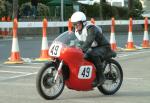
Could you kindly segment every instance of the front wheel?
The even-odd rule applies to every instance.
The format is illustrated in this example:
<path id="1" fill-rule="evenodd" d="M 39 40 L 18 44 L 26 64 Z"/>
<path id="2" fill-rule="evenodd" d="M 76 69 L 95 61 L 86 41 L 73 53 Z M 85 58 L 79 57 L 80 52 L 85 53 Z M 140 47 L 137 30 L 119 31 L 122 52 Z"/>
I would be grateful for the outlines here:
<path id="1" fill-rule="evenodd" d="M 119 63 L 113 59 L 110 59 L 106 61 L 106 64 L 104 74 L 106 79 L 104 83 L 105 84 L 103 84 L 99 86 L 98 87 L 99 91 L 106 95 L 111 95 L 117 92 L 121 86 L 123 79 L 123 72 L 121 67 Z"/>
<path id="2" fill-rule="evenodd" d="M 63 77 L 61 73 L 59 73 L 58 78 L 57 78 L 55 82 L 54 79 L 54 78 L 57 71 L 56 66 L 53 62 L 51 62 L 46 64 L 45 64 L 38 73 L 36 79 L 36 85 L 38 93 L 45 99 L 50 100 L 57 98 L 62 92 L 64 88 L 64 81 Z"/>

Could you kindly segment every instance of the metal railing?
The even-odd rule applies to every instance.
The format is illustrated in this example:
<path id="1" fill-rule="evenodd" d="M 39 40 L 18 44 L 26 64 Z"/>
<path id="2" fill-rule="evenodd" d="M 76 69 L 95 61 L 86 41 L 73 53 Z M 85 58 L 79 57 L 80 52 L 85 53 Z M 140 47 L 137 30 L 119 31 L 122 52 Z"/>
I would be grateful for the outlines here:
<path id="1" fill-rule="evenodd" d="M 44 22 L 40 21 L 42 22 L 18 22 L 18 28 L 41 28 L 42 27 L 42 23 Z M 48 27 L 67 27 L 67 25 L 68 21 L 60 22 L 62 21 L 57 21 L 53 22 L 48 22 Z M 12 28 L 13 26 L 13 22 L 0 22 L 0 28 Z M 96 25 L 111 25 L 112 23 L 112 21 L 110 20 L 105 20 L 103 21 L 95 21 Z M 128 25 L 129 24 L 129 20 L 115 20 L 115 25 Z M 144 24 L 144 20 L 133 20 L 133 25 L 136 24 Z M 89 20 L 88 22 L 90 22 Z"/>

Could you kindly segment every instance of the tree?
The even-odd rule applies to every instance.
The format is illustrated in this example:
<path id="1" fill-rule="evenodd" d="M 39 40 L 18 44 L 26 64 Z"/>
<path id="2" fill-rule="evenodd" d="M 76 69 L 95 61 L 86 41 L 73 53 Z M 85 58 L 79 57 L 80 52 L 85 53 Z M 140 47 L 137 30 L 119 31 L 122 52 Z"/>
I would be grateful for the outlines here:
<path id="1" fill-rule="evenodd" d="M 32 1 L 30 0 L 20 0 L 18 1 L 19 5 L 20 6 L 25 3 Z"/>
<path id="2" fill-rule="evenodd" d="M 6 0 L 0 0 L 0 18 L 3 16 L 11 16 L 12 12 L 12 5 L 10 4 L 11 3 Z"/>
<path id="3" fill-rule="evenodd" d="M 133 0 L 133 2 L 131 10 L 129 10 L 129 17 L 138 18 L 136 19 L 143 17 L 141 15 L 143 12 L 143 8 L 141 3 L 140 0 Z"/>
<path id="4" fill-rule="evenodd" d="M 104 19 L 103 16 L 103 8 L 106 4 L 106 0 L 101 0 L 100 3 L 100 7 L 99 5 L 100 9 L 99 8 L 100 14 L 99 12 L 100 15 L 100 19 L 103 20 Z"/>
<path id="5" fill-rule="evenodd" d="M 39 1 L 37 0 L 31 0 L 31 5 L 33 6 L 37 6 Z"/>
<path id="6" fill-rule="evenodd" d="M 28 2 L 23 4 L 22 4 L 19 9 L 19 14 L 21 17 L 24 16 L 32 16 L 32 6 L 30 2 Z M 50 12 L 49 9 L 49 7 L 41 3 L 39 3 L 37 7 L 37 16 L 44 17 L 48 17 Z"/>
<path id="7" fill-rule="evenodd" d="M 53 0 L 39 0 L 39 4 L 40 3 L 47 5 L 49 5 L 47 4 Z"/>

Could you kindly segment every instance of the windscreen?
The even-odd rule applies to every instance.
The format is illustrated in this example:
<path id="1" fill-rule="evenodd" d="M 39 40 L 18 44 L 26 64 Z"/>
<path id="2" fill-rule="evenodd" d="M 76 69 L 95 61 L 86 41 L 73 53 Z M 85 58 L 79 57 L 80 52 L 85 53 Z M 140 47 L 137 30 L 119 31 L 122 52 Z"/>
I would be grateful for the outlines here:
<path id="1" fill-rule="evenodd" d="M 62 43 L 68 46 L 76 46 L 80 43 L 79 42 L 76 37 L 74 33 L 75 32 L 69 32 L 67 31 L 63 33 L 57 37 L 54 41 L 57 41 Z"/>

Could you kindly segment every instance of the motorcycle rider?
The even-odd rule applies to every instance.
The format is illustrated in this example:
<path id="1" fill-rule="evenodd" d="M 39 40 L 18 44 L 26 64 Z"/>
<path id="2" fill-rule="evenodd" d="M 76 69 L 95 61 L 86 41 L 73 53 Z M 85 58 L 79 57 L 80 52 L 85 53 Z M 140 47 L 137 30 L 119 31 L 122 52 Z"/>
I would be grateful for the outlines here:
<path id="1" fill-rule="evenodd" d="M 102 58 L 104 58 L 107 54 L 112 52 L 110 44 L 104 36 L 100 27 L 90 24 L 87 23 L 85 14 L 82 12 L 78 11 L 74 13 L 73 13 L 71 17 L 71 22 L 73 23 L 75 31 L 74 31 L 76 36 L 79 41 L 81 41 L 81 48 L 82 50 L 85 54 L 85 58 L 87 58 L 91 60 L 94 64 L 95 65 L 97 70 L 96 71 L 96 78 L 97 78 L 93 83 L 93 84 L 91 85 L 96 86 L 103 84 L 105 79 L 104 72 L 104 68 L 102 64 Z"/>

